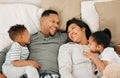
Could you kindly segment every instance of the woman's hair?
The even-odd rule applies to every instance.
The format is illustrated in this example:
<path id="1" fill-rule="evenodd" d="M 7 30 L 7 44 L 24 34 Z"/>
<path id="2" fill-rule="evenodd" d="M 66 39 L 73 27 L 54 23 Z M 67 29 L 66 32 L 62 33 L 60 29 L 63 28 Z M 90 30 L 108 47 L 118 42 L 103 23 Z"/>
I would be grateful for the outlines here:
<path id="1" fill-rule="evenodd" d="M 23 34 L 23 33 L 26 29 L 27 28 L 23 25 L 17 24 L 13 26 L 8 30 L 8 31 L 10 38 L 14 41 L 18 35 Z"/>
<path id="2" fill-rule="evenodd" d="M 111 34 L 110 30 L 106 28 L 107 29 L 105 29 L 102 31 L 98 31 L 94 33 L 91 35 L 94 39 L 95 42 L 97 42 L 97 44 L 100 44 L 104 46 L 105 49 L 110 43 L 111 39 Z"/>
<path id="3" fill-rule="evenodd" d="M 83 28 L 84 27 L 86 32 L 86 36 L 88 40 L 90 35 L 91 35 L 91 31 L 89 27 L 86 23 L 81 20 L 79 20 L 75 18 L 72 19 L 67 21 L 66 26 L 66 32 L 68 32 L 68 28 L 71 24 L 75 24 L 79 26 L 81 28 Z"/>

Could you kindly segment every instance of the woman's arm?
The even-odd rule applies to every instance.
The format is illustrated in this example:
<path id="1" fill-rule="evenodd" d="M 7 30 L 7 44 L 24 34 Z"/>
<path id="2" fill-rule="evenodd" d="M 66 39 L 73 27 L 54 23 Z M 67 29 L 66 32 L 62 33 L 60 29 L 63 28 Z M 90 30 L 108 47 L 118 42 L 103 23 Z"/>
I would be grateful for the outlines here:
<path id="1" fill-rule="evenodd" d="M 62 45 L 59 50 L 58 58 L 59 70 L 61 77 L 62 78 L 74 78 L 72 75 L 72 63 L 71 56 L 69 48 L 66 47 L 66 45 Z"/>

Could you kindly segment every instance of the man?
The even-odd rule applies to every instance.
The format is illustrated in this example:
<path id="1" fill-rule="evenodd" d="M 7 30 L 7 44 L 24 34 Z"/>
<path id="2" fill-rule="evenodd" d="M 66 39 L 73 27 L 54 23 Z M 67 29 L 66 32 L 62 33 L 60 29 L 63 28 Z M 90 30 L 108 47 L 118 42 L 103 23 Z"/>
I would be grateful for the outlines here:
<path id="1" fill-rule="evenodd" d="M 58 13 L 56 11 L 52 10 L 45 10 L 41 16 L 40 25 L 41 23 L 40 30 L 40 31 L 36 33 L 31 36 L 31 43 L 28 47 L 30 51 L 30 54 L 29 59 L 34 60 L 40 63 L 41 65 L 41 69 L 39 70 L 40 76 L 40 77 L 44 78 L 48 77 L 46 78 L 58 78 L 60 77 L 58 73 L 59 73 L 58 70 L 58 63 L 57 58 L 58 60 L 58 55 L 59 47 L 66 42 L 67 38 L 67 34 L 60 31 L 59 30 L 60 26 L 59 25 L 60 21 L 58 15 Z"/>

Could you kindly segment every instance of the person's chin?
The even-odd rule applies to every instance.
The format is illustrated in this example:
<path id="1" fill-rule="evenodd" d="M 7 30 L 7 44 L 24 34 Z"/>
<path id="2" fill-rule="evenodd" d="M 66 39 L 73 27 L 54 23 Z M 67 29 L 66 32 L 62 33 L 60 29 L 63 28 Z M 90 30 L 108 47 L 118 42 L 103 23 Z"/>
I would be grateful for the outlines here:
<path id="1" fill-rule="evenodd" d="M 57 33 L 55 32 L 50 33 L 51 36 L 53 36 Z"/>
<path id="2" fill-rule="evenodd" d="M 76 39 L 72 39 L 73 42 L 77 43 L 77 40 Z"/>
<path id="3" fill-rule="evenodd" d="M 50 36 L 54 36 L 56 34 L 54 33 L 55 34 L 50 34 Z"/>
<path id="4" fill-rule="evenodd" d="M 27 45 L 31 43 L 29 42 L 26 43 Z"/>

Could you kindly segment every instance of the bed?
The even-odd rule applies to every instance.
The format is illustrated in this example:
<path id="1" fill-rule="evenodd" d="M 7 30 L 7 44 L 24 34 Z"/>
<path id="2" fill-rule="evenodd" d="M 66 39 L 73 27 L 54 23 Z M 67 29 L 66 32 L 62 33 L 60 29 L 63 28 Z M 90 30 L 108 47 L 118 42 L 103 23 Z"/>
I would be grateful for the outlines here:
<path id="1" fill-rule="evenodd" d="M 120 44 L 120 35 L 119 37 L 120 31 L 119 33 L 120 25 L 120 5 L 120 1 L 118 0 L 112 0 L 114 1 L 108 0 L 70 0 L 0 0 L 0 72 L 1 70 L 1 66 L 4 60 L 5 53 L 4 48 L 8 46 L 12 43 L 12 41 L 9 37 L 7 32 L 10 27 L 11 26 L 17 24 L 24 24 L 27 28 L 29 30 L 30 34 L 32 34 L 40 30 L 40 20 L 39 22 L 42 12 L 46 9 L 53 9 L 59 12 L 61 22 L 60 25 L 61 26 L 60 29 L 65 31 L 66 21 L 74 17 L 79 18 L 86 22 L 89 25 L 92 32 L 106 28 L 108 28 L 111 30 L 112 34 L 112 42 L 116 44 Z"/>

